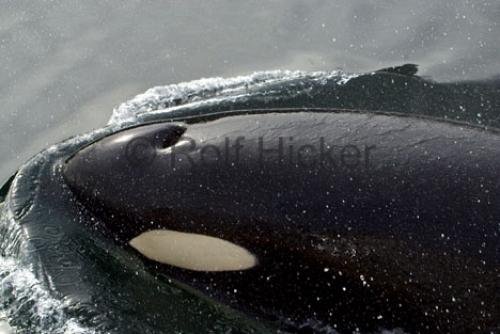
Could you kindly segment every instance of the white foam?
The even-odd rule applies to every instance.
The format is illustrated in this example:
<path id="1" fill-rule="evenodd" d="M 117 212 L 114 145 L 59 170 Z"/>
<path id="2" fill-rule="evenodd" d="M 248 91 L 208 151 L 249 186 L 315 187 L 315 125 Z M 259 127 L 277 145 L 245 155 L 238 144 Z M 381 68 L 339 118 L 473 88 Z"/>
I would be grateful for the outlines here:
<path id="1" fill-rule="evenodd" d="M 79 334 L 87 334 L 96 333 L 96 331 L 80 325 L 76 319 L 69 318 L 63 313 L 64 306 L 62 301 L 52 298 L 49 293 L 29 269 L 24 267 L 12 258 L 0 256 L 0 304 L 0 334 L 4 330 L 5 334 L 15 330 L 9 325 L 9 321 L 15 323 L 29 316 L 29 321 L 23 321 L 23 325 L 29 323 L 29 328 L 22 328 L 25 332 L 27 329 L 30 333 Z M 29 312 L 26 312 L 26 308 L 29 308 Z"/>
<path id="2" fill-rule="evenodd" d="M 0 334 L 14 334 L 15 332 L 14 328 L 11 327 L 8 322 L 0 312 Z"/>
<path id="3" fill-rule="evenodd" d="M 320 72 L 289 71 L 279 70 L 269 71 L 255 72 L 249 75 L 226 78 L 219 77 L 207 78 L 176 84 L 154 87 L 124 103 L 115 108 L 108 124 L 116 124 L 133 121 L 137 115 L 145 113 L 158 112 L 167 112 L 172 110 L 171 108 L 179 104 L 179 100 L 182 104 L 209 101 L 216 102 L 224 99 L 230 99 L 242 98 L 246 96 L 251 96 L 248 92 L 249 88 L 263 88 L 281 82 L 299 79 L 310 80 L 317 82 L 320 84 L 326 84 L 327 80 L 333 78 L 337 78 L 337 84 L 344 84 L 358 75 L 344 73 L 340 71 Z"/>

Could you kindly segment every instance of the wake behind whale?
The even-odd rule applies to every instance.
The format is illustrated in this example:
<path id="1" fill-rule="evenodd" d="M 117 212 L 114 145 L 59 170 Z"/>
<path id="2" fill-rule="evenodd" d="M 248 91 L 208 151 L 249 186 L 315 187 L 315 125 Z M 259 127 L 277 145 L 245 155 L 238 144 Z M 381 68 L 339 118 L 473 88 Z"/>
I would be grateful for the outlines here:
<path id="1" fill-rule="evenodd" d="M 68 141 L 41 153 L 20 169 L 10 188 L 4 210 L 20 228 L 20 247 L 13 253 L 31 263 L 36 275 L 56 298 L 64 300 L 64 313 L 77 317 L 83 324 L 97 330 L 122 332 L 217 331 L 262 332 L 280 327 L 293 332 L 305 327 L 318 332 L 401 328 L 412 331 L 488 331 L 497 327 L 498 251 L 495 197 L 496 131 L 453 122 L 457 120 L 482 125 L 496 125 L 494 113 L 498 104 L 498 87 L 491 83 L 463 83 L 441 84 L 414 76 L 412 72 L 387 69 L 364 75 L 329 73 L 272 72 L 228 80 L 217 79 L 155 89 L 117 108 L 110 127 Z M 216 148 L 223 154 L 227 138 L 234 158 L 236 139 L 245 136 L 239 159 L 222 166 Z M 287 160 L 291 138 L 302 153 L 303 163 Z M 327 166 L 317 163 L 322 139 L 330 151 Z M 184 160 L 173 169 L 157 163 L 171 162 L 172 146 Z M 430 115 L 450 120 L 446 122 L 407 115 Z M 190 252 L 195 244 L 203 244 L 208 253 Z M 244 313 L 236 312 L 203 296 L 212 298 Z M 181 261 L 172 252 L 191 256 Z M 239 256 L 221 259 L 228 251 Z M 188 157 L 200 168 L 194 171 Z M 238 168 L 227 167 L 239 162 Z"/>

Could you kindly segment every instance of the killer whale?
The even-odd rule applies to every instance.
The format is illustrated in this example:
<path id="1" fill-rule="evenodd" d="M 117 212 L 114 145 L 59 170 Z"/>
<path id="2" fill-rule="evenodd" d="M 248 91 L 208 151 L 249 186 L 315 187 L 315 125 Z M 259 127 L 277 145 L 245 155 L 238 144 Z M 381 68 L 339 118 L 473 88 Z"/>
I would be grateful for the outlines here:
<path id="1" fill-rule="evenodd" d="M 153 269 L 163 270 L 205 293 L 258 316 L 267 318 L 278 316 L 294 321 L 314 318 L 337 326 L 339 330 L 403 327 L 411 331 L 486 331 L 499 323 L 500 303 L 497 296 L 500 259 L 498 221 L 500 207 L 496 202 L 499 192 L 498 168 L 500 153 L 498 132 L 464 124 L 419 117 L 367 112 L 310 110 L 292 112 L 281 113 L 268 111 L 223 117 L 216 116 L 193 122 L 188 119 L 137 126 L 108 136 L 85 147 L 67 160 L 63 172 L 66 183 L 85 207 L 103 219 L 98 227 L 117 242 L 140 252 Z M 239 255 L 229 259 L 219 259 L 228 252 Z M 189 252 L 201 244 L 206 245 L 201 251 Z M 170 246 L 181 238 L 186 242 Z M 195 263 L 201 258 L 205 266 Z"/>

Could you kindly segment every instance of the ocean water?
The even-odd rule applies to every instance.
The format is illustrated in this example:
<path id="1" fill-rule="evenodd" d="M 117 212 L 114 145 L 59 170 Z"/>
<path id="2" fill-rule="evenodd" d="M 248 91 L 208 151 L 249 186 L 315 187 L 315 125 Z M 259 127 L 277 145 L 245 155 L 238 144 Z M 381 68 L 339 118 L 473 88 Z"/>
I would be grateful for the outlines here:
<path id="1" fill-rule="evenodd" d="M 126 4 L 110 1 L 106 3 L 5 1 L 0 12 L 0 156 L 0 180 L 5 181 L 19 169 L 29 170 L 34 164 L 57 158 L 60 153 L 127 125 L 183 115 L 262 107 L 331 107 L 397 111 L 436 116 L 499 128 L 500 116 L 500 4 L 496 1 L 375 1 L 310 2 L 282 0 L 267 4 L 251 1 L 237 5 L 230 1 L 159 3 L 130 2 Z M 107 333 L 113 325 L 93 315 L 92 305 L 81 305 L 59 293 L 50 278 L 39 269 L 45 263 L 37 258 L 9 204 L 12 199 L 7 198 L 1 210 L 0 227 L 0 333 Z M 194 309 L 210 314 L 220 320 L 210 323 L 212 332 L 232 331 L 236 326 L 259 333 L 268 330 L 238 314 L 193 296 L 174 285 L 165 294 L 176 297 L 174 305 L 178 310 L 165 332 L 198 332 L 181 313 Z M 373 74 L 376 69 L 415 62 L 427 86 L 412 77 L 393 77 Z M 336 332 L 329 324 L 312 324 L 319 332 Z M 117 306 L 114 322 L 127 318 Z M 49 224 L 55 216 L 41 215 L 41 223 Z M 38 179 L 33 174 L 30 181 L 36 186 Z M 391 328 L 381 332 L 401 332 Z"/>

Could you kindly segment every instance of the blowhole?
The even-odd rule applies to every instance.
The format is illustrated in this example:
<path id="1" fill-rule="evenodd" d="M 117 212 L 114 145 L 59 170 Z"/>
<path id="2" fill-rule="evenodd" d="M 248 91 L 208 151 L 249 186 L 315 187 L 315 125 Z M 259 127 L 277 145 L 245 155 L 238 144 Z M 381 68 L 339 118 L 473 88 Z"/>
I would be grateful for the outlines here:
<path id="1" fill-rule="evenodd" d="M 186 127 L 179 125 L 173 125 L 173 127 L 161 132 L 157 135 L 157 139 L 160 139 L 159 149 L 165 149 L 172 146 L 176 144 L 187 129 Z"/>

